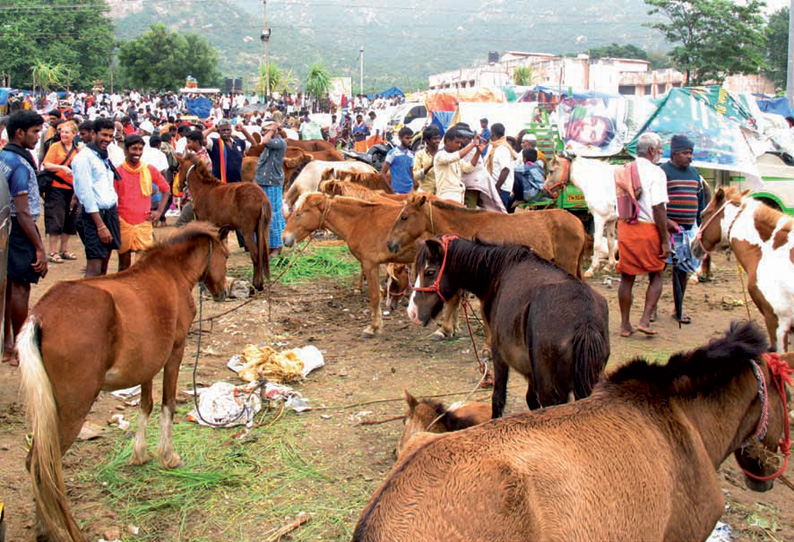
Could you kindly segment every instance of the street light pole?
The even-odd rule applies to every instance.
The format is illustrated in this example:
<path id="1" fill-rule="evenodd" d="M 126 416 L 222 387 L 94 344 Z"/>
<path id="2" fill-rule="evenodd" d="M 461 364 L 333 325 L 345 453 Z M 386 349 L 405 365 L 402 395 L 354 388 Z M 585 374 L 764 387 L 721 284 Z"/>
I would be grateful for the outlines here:
<path id="1" fill-rule="evenodd" d="M 787 89 L 786 94 L 790 107 L 794 107 L 794 0 L 790 0 L 789 19 L 788 52 L 787 77 Z"/>
<path id="2" fill-rule="evenodd" d="M 364 46 L 363 43 L 360 47 L 360 94 L 364 94 Z M 791 1 L 794 2 L 794 0 Z"/>
<path id="3" fill-rule="evenodd" d="M 263 0 L 264 15 L 263 22 L 263 29 L 261 35 L 261 41 L 263 41 L 265 61 L 265 67 L 266 75 L 265 73 L 266 82 L 264 103 L 267 104 L 270 94 L 270 73 L 269 66 L 270 68 L 269 51 L 269 41 L 271 34 L 271 30 L 268 26 L 267 4 L 267 0 Z"/>

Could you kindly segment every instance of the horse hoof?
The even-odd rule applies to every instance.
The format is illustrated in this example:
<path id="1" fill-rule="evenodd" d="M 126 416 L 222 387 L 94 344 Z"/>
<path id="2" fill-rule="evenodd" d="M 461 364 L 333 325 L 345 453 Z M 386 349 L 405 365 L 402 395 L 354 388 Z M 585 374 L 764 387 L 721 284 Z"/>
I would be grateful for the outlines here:
<path id="1" fill-rule="evenodd" d="M 449 334 L 449 335 L 442 330 L 440 329 L 435 331 L 432 335 L 432 339 L 436 341 L 440 341 L 450 339 L 452 338 L 453 334 Z"/>
<path id="2" fill-rule="evenodd" d="M 594 276 L 594 272 L 592 270 L 588 270 L 584 272 L 584 278 L 591 278 Z"/>
<path id="3" fill-rule="evenodd" d="M 144 453 L 142 457 L 135 454 L 130 458 L 129 464 L 133 466 L 140 466 L 146 464 L 153 456 L 149 453 Z"/>
<path id="4" fill-rule="evenodd" d="M 371 327 L 367 327 L 362 333 L 362 338 L 363 338 L 367 339 L 372 338 L 377 334 L 378 334 L 379 330 L 376 330 Z"/>
<path id="5" fill-rule="evenodd" d="M 179 455 L 175 454 L 167 458 L 161 456 L 160 461 L 162 466 L 167 469 L 173 469 L 180 468 L 184 466 L 184 464 Z"/>

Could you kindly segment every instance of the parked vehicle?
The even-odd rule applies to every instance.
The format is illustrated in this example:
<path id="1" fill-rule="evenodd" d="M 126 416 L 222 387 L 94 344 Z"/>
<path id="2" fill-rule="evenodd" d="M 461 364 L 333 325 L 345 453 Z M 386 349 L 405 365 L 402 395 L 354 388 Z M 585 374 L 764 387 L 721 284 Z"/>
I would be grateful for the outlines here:
<path id="1" fill-rule="evenodd" d="M 424 104 L 418 103 L 408 103 L 397 107 L 392 113 L 388 122 L 388 127 L 393 131 L 398 131 L 401 127 L 406 126 L 412 129 L 415 133 L 421 131 L 428 122 L 428 111 Z"/>
<path id="2" fill-rule="evenodd" d="M 788 164 L 778 155 L 767 153 L 758 158 L 757 165 L 762 178 L 763 188 L 751 193 L 750 196 L 763 202 L 771 207 L 790 215 L 794 215 L 794 166 Z M 719 184 L 727 183 L 742 190 L 747 188 L 745 177 L 737 174 L 729 174 L 725 172 L 714 172 L 721 175 L 716 175 Z"/>

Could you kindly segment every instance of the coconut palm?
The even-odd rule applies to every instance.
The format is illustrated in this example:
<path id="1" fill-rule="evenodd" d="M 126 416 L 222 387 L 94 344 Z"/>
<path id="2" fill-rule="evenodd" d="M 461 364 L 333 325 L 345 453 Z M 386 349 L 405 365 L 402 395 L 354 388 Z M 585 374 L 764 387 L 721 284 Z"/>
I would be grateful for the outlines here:
<path id="1" fill-rule="evenodd" d="M 32 74 L 34 92 L 37 87 L 46 91 L 50 90 L 54 87 L 63 87 L 65 83 L 68 83 L 69 78 L 68 69 L 61 64 L 53 64 L 36 59 L 30 70 Z"/>
<path id="2" fill-rule="evenodd" d="M 515 85 L 524 86 L 528 86 L 532 84 L 536 76 L 532 67 L 526 66 L 521 67 L 516 67 L 513 72 L 513 80 Z"/>
<path id="3" fill-rule="evenodd" d="M 292 92 L 297 84 L 297 80 L 292 69 L 283 70 L 278 66 L 274 64 L 270 64 L 270 73 L 269 88 L 271 92 L 287 93 Z M 257 86 L 258 92 L 264 94 L 267 88 L 267 68 L 263 65 L 260 70 L 259 79 Z"/>
<path id="4" fill-rule="evenodd" d="M 325 97 L 328 93 L 331 87 L 330 74 L 324 67 L 320 61 L 310 66 L 308 73 L 305 86 L 307 94 L 315 100 L 315 103 Z"/>

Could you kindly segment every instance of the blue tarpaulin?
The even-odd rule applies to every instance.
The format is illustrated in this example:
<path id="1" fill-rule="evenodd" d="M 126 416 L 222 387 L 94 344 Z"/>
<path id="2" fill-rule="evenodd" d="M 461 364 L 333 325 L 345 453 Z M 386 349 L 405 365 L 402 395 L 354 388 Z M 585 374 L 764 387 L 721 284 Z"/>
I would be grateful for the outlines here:
<path id="1" fill-rule="evenodd" d="M 787 98 L 783 97 L 770 99 L 756 98 L 756 102 L 762 112 L 767 113 L 771 113 L 780 115 L 784 117 L 794 117 L 794 113 L 789 104 Z"/>
<path id="2" fill-rule="evenodd" d="M 8 102 L 10 91 L 10 89 L 2 88 L 4 89 L 0 89 L 0 106 L 5 106 L 9 103 Z"/>
<path id="3" fill-rule="evenodd" d="M 210 99 L 201 95 L 200 97 L 185 100 L 186 106 L 190 114 L 194 115 L 203 120 L 209 117 L 212 109 L 212 103 Z"/>
<path id="4" fill-rule="evenodd" d="M 456 113 L 457 112 L 451 111 L 433 111 L 431 124 L 436 126 L 440 129 L 442 138 L 451 124 Z"/>
<path id="5" fill-rule="evenodd" d="M 373 93 L 367 94 L 367 98 L 370 99 L 382 97 L 384 98 L 401 97 L 405 96 L 403 92 L 397 86 L 393 86 L 386 90 L 377 93 Z"/>

